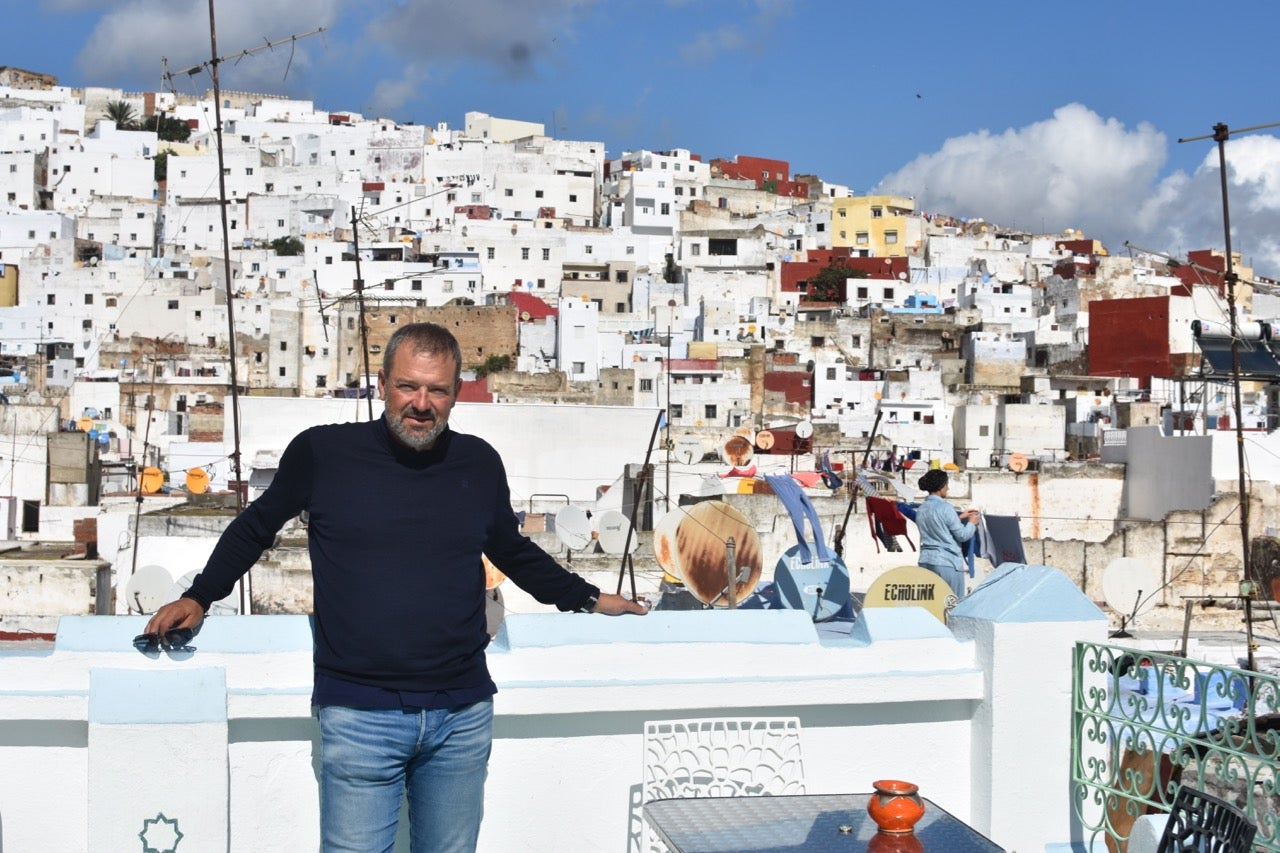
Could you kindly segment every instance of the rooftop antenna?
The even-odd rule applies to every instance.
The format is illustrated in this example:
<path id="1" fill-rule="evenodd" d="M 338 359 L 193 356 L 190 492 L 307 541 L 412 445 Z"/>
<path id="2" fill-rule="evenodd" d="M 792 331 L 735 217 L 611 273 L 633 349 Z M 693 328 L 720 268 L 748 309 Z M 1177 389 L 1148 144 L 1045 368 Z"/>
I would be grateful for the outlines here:
<path id="1" fill-rule="evenodd" d="M 1219 164 L 1225 250 L 1225 272 L 1223 277 L 1226 287 L 1231 340 L 1233 405 L 1237 443 L 1238 485 L 1241 513 L 1242 573 L 1241 594 L 1244 600 L 1245 620 L 1247 640 L 1247 669 L 1255 671 L 1255 645 L 1252 628 L 1252 605 L 1253 583 L 1250 562 L 1249 519 L 1249 496 L 1247 492 L 1240 375 L 1241 370 L 1239 341 L 1240 337 L 1235 288 L 1237 280 L 1234 264 L 1231 238 L 1227 168 L 1225 145 L 1232 134 L 1227 124 L 1220 122 L 1214 125 L 1212 134 L 1178 139 L 1179 143 L 1211 139 L 1217 143 Z M 1280 122 L 1238 129 L 1236 135 L 1280 126 Z"/>
<path id="2" fill-rule="evenodd" d="M 184 72 L 192 76 L 207 66 L 211 73 L 214 105 L 214 128 L 218 168 L 218 178 L 223 259 L 224 286 L 228 308 L 227 316 L 229 337 L 229 371 L 233 433 L 232 469 L 234 476 L 237 515 L 243 511 L 245 499 L 241 464 L 239 406 L 234 301 L 231 272 L 228 206 L 225 177 L 224 152 L 219 65 L 229 58 L 239 58 L 275 46 L 269 42 L 262 46 L 245 50 L 227 57 L 220 57 L 217 52 L 215 0 L 208 0 L 211 59 Z M 246 587 L 250 579 L 247 573 L 240 589 L 241 613 L 252 613 L 251 595 L 246 601 Z M 300 36 L 293 36 L 283 42 L 294 41 Z"/>

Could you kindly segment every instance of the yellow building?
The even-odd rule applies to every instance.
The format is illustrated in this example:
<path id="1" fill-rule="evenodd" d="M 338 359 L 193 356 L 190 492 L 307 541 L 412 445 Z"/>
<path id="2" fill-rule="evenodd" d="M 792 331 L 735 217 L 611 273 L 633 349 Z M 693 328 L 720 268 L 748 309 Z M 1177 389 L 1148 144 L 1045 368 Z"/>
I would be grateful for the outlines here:
<path id="1" fill-rule="evenodd" d="M 896 196 L 853 196 L 832 199 L 832 245 L 837 248 L 846 247 L 853 249 L 855 254 L 874 257 L 905 256 L 918 247 L 922 232 L 918 218 L 913 216 L 916 207 L 912 198 Z"/>

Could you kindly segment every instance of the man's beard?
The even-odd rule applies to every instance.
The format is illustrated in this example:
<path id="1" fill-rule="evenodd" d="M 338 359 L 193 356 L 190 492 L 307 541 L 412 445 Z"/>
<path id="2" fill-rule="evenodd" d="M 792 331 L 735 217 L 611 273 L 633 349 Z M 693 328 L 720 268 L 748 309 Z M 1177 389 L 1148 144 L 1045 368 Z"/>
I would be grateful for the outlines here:
<path id="1" fill-rule="evenodd" d="M 418 451 L 428 450 L 445 430 L 447 426 L 447 419 L 436 419 L 433 426 L 425 433 L 412 431 L 407 428 L 403 415 L 394 416 L 389 412 L 385 412 L 385 418 L 389 428 L 395 437 L 403 444 L 413 450 Z"/>

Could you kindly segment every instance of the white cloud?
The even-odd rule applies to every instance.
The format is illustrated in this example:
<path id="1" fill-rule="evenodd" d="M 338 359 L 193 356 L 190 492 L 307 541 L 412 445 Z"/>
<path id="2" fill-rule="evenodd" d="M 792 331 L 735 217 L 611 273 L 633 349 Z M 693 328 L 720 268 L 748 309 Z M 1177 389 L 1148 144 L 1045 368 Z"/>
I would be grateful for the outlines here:
<path id="1" fill-rule="evenodd" d="M 874 191 L 916 197 L 918 209 L 964 217 L 980 217 L 1000 224 L 1036 231 L 1057 231 L 1071 226 L 1103 241 L 1115 253 L 1127 241 L 1146 249 L 1181 254 L 1191 250 L 1223 247 L 1222 211 L 1216 148 L 1212 148 L 1192 175 L 1180 171 L 1160 178 L 1169 147 L 1166 136 L 1144 122 L 1131 130 L 1115 119 L 1104 119 L 1078 103 L 1059 107 L 1050 119 L 995 134 L 983 131 L 947 140 L 938 152 L 922 155 L 883 179 Z M 1280 207 L 1280 140 L 1267 136 L 1242 136 L 1227 143 L 1234 249 L 1258 264 L 1260 274 L 1280 267 Z"/>
<path id="2" fill-rule="evenodd" d="M 199 65 L 210 59 L 209 6 L 204 0 L 131 0 L 114 5 L 101 17 L 78 56 L 78 65 L 93 79 L 119 81 L 116 85 L 157 87 L 167 58 L 170 73 Z M 220 0 L 215 10 L 219 54 L 224 57 L 331 24 L 336 16 L 339 0 L 312 0 L 302 13 L 291 0 Z M 285 88 L 285 75 L 302 74 L 311 61 L 312 52 L 323 51 L 323 43 L 301 40 L 220 65 L 219 78 L 225 88 L 267 88 L 273 92 Z M 207 72 L 192 78 L 192 84 L 179 77 L 173 83 L 182 91 L 205 91 L 211 79 Z"/>

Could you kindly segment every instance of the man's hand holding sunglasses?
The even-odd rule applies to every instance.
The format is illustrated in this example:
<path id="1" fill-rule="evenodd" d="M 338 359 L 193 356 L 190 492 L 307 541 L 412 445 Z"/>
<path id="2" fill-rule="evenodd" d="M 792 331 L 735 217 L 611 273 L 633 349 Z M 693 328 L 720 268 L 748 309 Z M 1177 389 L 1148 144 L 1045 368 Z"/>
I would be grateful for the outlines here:
<path id="1" fill-rule="evenodd" d="M 144 635 L 163 637 L 175 632 L 187 632 L 188 637 L 201 623 L 205 615 L 204 608 L 195 599 L 181 597 L 160 607 L 152 616 L 145 628 Z"/>

